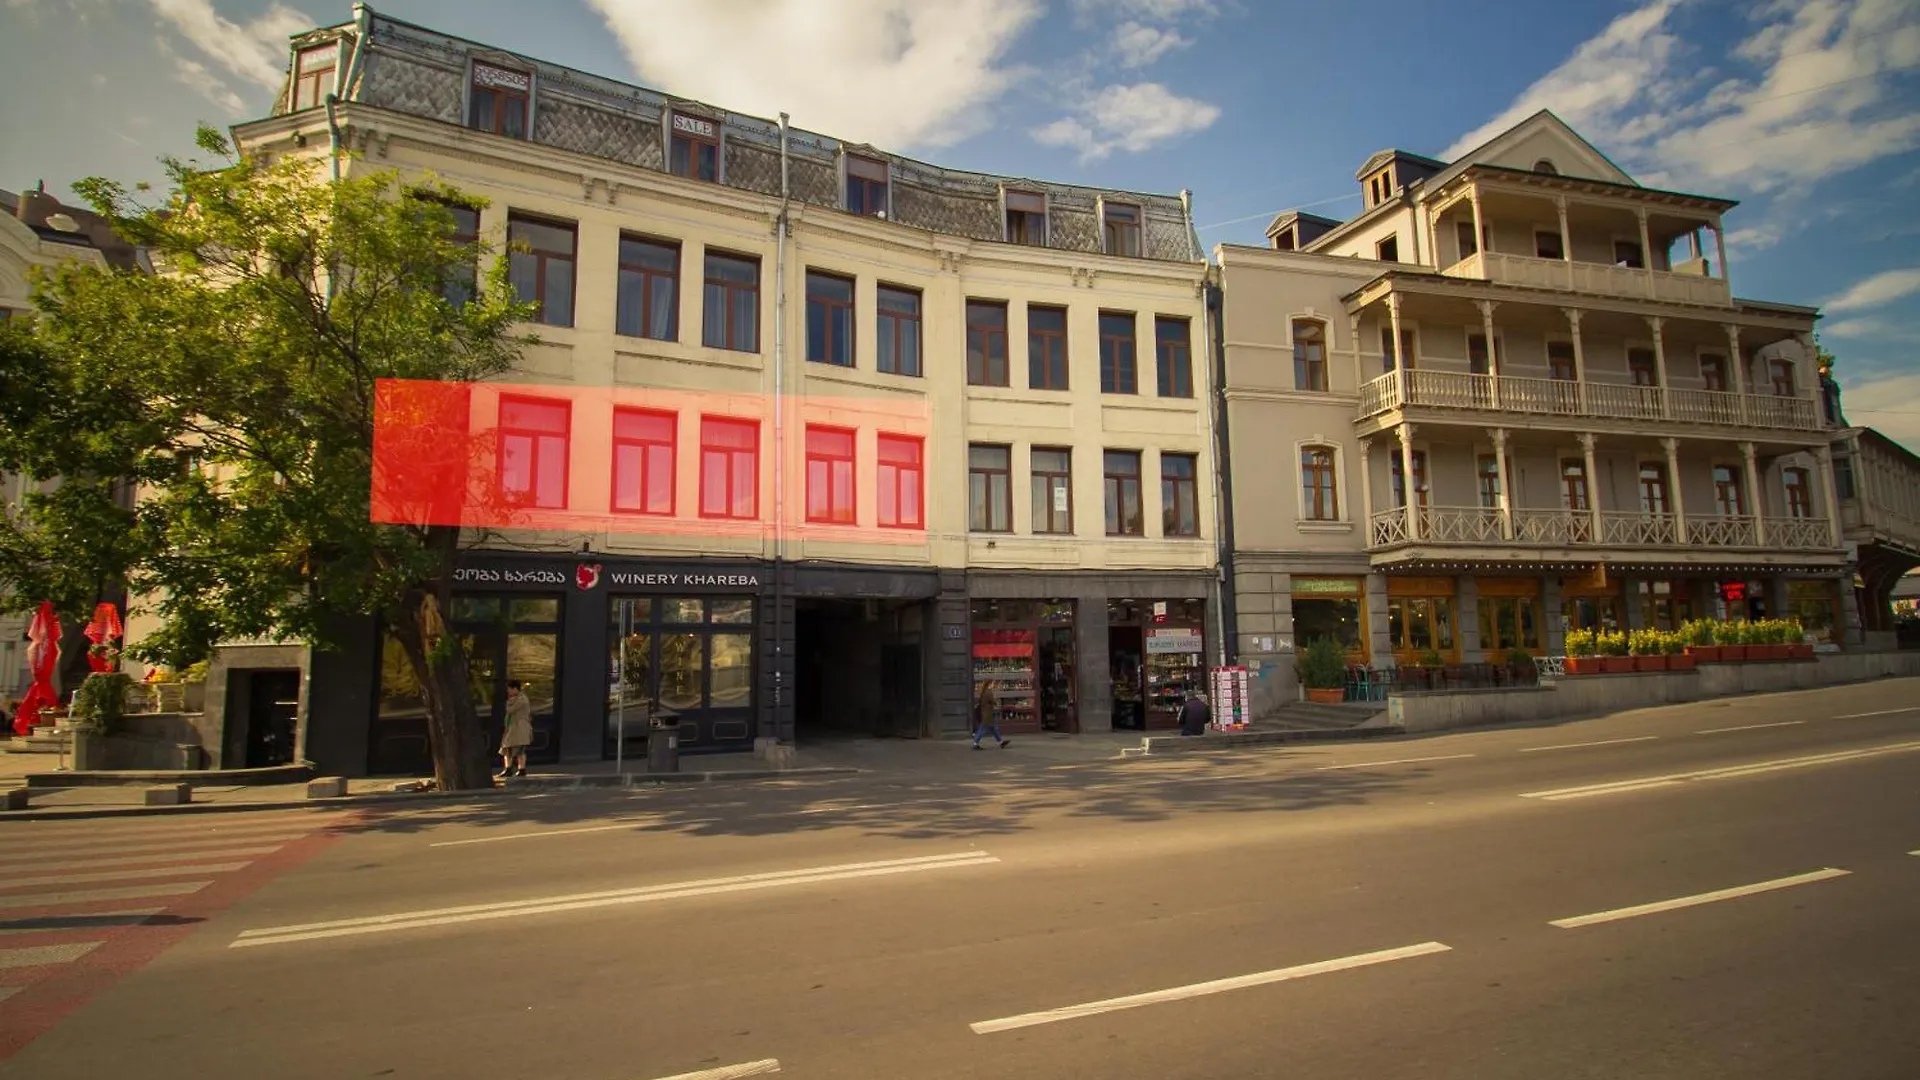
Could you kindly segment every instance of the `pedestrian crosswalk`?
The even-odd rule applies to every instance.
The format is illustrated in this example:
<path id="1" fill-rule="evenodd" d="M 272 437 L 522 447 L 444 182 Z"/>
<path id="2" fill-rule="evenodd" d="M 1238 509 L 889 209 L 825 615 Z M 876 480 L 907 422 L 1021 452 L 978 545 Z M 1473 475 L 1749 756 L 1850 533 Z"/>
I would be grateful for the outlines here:
<path id="1" fill-rule="evenodd" d="M 351 821 L 341 814 L 291 811 L 263 814 L 66 821 L 0 821 L 0 995 L 9 1023 L 0 1024 L 0 1063 L 111 982 L 126 975 L 182 939 L 201 922 L 319 850 Z"/>

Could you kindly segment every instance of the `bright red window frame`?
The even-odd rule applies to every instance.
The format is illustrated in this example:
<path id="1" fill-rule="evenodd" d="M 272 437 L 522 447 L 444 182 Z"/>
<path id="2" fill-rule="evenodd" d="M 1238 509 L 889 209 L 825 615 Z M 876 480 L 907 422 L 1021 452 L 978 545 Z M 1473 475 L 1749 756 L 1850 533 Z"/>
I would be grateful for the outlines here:
<path id="1" fill-rule="evenodd" d="M 923 440 L 918 437 L 881 433 L 877 437 L 877 523 L 881 528 L 925 529 L 923 508 L 924 488 Z"/>
<path id="2" fill-rule="evenodd" d="M 757 518 L 759 423 L 755 420 L 725 417 L 703 416 L 701 430 L 700 514 L 701 518 L 750 520 Z M 717 464 L 719 471 L 717 478 L 714 471 Z"/>
<path id="3" fill-rule="evenodd" d="M 570 445 L 571 403 L 564 400 L 503 395 L 499 402 L 496 448 L 500 493 L 510 504 L 544 509 L 565 509 L 570 478 Z M 507 464 L 509 442 L 514 440 L 527 440 L 530 459 L 527 467 L 528 487 L 523 493 L 508 489 Z M 542 482 L 542 459 L 550 454 L 557 454 L 560 460 L 557 490 L 550 490 Z"/>
<path id="4" fill-rule="evenodd" d="M 809 425 L 806 429 L 805 457 L 806 473 L 806 521 L 816 523 L 852 525 L 856 520 L 856 431 L 849 429 Z"/>
<path id="5" fill-rule="evenodd" d="M 677 416 L 671 412 L 616 407 L 613 422 L 613 461 L 610 505 L 615 512 L 663 516 L 672 516 L 676 503 L 676 470 Z"/>

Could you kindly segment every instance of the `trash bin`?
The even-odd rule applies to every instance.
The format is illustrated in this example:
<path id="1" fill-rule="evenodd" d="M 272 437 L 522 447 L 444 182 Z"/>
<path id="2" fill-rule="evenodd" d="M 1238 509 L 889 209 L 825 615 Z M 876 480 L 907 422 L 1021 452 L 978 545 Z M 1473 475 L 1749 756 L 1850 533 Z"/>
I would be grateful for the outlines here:
<path id="1" fill-rule="evenodd" d="M 678 772 L 679 755 L 677 744 L 677 729 L 679 721 L 677 716 L 656 714 L 649 718 L 647 750 L 648 771 L 654 773 Z"/>
<path id="2" fill-rule="evenodd" d="M 176 744 L 174 768 L 180 770 L 198 770 L 202 767 L 201 762 L 201 747 L 196 744 Z"/>

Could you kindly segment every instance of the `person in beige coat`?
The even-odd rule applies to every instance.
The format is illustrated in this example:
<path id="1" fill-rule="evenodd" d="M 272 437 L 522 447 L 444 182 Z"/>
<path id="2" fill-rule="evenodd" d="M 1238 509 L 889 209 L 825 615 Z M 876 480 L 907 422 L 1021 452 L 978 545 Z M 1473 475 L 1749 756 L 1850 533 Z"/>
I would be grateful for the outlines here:
<path id="1" fill-rule="evenodd" d="M 506 725 L 499 750 L 504 768 L 495 778 L 526 777 L 526 752 L 532 738 L 531 705 L 519 680 L 511 680 L 508 684 L 506 704 Z"/>

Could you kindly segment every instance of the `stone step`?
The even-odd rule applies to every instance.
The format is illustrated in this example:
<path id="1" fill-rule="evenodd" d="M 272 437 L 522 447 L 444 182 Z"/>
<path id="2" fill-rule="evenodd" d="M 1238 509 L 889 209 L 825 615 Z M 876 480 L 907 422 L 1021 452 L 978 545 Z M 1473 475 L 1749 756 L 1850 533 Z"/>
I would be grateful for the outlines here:
<path id="1" fill-rule="evenodd" d="M 1298 702 L 1283 706 L 1251 727 L 1256 730 L 1284 730 L 1288 729 L 1337 730 L 1359 727 L 1385 711 L 1385 704 L 1378 702 L 1364 702 L 1333 704 Z"/>

